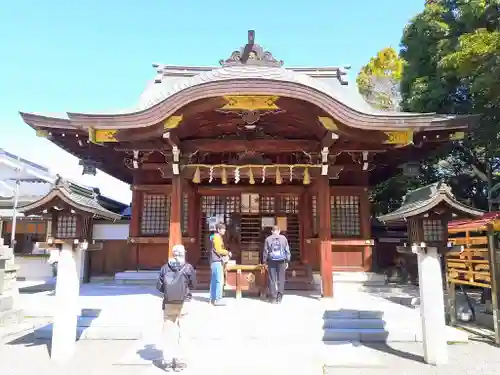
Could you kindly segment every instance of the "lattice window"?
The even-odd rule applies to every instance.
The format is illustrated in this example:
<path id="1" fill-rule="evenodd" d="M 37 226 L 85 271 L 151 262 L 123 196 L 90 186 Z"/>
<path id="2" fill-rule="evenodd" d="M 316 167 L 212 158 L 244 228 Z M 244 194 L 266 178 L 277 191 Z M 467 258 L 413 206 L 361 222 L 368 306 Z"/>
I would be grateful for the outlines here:
<path id="1" fill-rule="evenodd" d="M 423 220 L 423 225 L 424 241 L 444 241 L 444 231 L 443 224 L 441 220 Z"/>
<path id="2" fill-rule="evenodd" d="M 189 197 L 188 193 L 183 193 L 182 208 L 182 217 L 181 228 L 183 235 L 188 235 L 189 221 Z"/>
<path id="3" fill-rule="evenodd" d="M 233 213 L 239 213 L 241 208 L 241 196 L 201 196 L 201 211 L 202 213 L 201 218 L 202 222 L 201 223 L 201 259 L 208 259 L 210 244 L 208 240 L 209 229 L 207 219 L 211 217 L 218 217 L 219 219 L 223 219 L 226 225 L 231 225 Z"/>
<path id="4" fill-rule="evenodd" d="M 170 197 L 168 196 L 157 194 L 144 194 L 143 198 L 143 202 L 141 224 L 141 234 L 148 236 L 167 234 L 169 230 L 170 214 Z"/>
<path id="5" fill-rule="evenodd" d="M 273 196 L 262 196 L 262 194 L 259 198 L 259 212 L 265 214 L 274 214 L 275 212 L 275 197 Z"/>
<path id="6" fill-rule="evenodd" d="M 331 204 L 331 232 L 333 236 L 348 237 L 361 236 L 360 200 L 359 196 L 331 196 L 330 202 Z"/>
<path id="7" fill-rule="evenodd" d="M 62 239 L 77 238 L 77 217 L 73 215 L 59 215 L 57 219 L 57 233 L 56 237 Z"/>
<path id="8" fill-rule="evenodd" d="M 313 236 L 317 236 L 319 233 L 319 219 L 317 203 L 317 196 L 314 195 L 310 198 L 312 198 L 311 202 L 312 216 L 312 232 Z"/>
<path id="9" fill-rule="evenodd" d="M 279 198 L 278 202 L 279 206 L 278 210 L 280 213 L 289 214 L 298 214 L 299 212 L 299 197 L 297 196 L 279 196 Z"/>

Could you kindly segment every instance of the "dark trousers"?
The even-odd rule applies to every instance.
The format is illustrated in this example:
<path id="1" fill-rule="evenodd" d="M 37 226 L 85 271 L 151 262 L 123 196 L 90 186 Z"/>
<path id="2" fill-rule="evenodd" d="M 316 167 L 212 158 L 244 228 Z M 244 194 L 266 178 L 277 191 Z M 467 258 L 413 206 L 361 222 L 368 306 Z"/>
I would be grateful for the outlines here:
<path id="1" fill-rule="evenodd" d="M 286 261 L 268 261 L 268 269 L 269 287 L 270 297 L 276 299 L 279 294 L 283 295 L 284 291 L 286 276 Z"/>

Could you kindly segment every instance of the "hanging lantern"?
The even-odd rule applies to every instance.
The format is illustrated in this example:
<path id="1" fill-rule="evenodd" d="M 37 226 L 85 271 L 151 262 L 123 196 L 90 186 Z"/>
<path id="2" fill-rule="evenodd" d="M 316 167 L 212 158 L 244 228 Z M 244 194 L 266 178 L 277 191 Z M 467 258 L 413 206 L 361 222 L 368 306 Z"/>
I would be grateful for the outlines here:
<path id="1" fill-rule="evenodd" d="M 198 184 L 201 182 L 201 177 L 200 168 L 198 167 L 197 166 L 193 176 L 192 181 L 193 183 Z"/>
<path id="2" fill-rule="evenodd" d="M 249 183 L 252 185 L 256 184 L 255 183 L 255 181 L 252 168 L 250 166 L 249 171 Z"/>
<path id="3" fill-rule="evenodd" d="M 227 172 L 225 167 L 222 167 L 221 176 L 221 181 L 223 185 L 224 183 L 224 185 L 228 183 L 227 178 Z"/>
<path id="4" fill-rule="evenodd" d="M 278 166 L 276 169 L 276 184 L 278 185 L 282 184 L 282 180 L 279 168 Z"/>
<path id="5" fill-rule="evenodd" d="M 305 167 L 304 170 L 303 184 L 306 185 L 310 184 L 310 176 L 309 172 L 308 167 Z"/>

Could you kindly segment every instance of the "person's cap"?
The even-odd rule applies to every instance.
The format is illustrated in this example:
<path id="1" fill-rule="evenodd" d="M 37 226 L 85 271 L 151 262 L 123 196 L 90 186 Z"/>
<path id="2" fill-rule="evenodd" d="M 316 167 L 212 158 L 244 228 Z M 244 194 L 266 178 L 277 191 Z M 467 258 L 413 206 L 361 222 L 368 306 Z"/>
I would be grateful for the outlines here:
<path id="1" fill-rule="evenodd" d="M 177 257 L 182 258 L 180 257 L 185 257 L 186 251 L 184 246 L 182 245 L 174 245 L 172 249 L 172 253 L 173 257 Z"/>

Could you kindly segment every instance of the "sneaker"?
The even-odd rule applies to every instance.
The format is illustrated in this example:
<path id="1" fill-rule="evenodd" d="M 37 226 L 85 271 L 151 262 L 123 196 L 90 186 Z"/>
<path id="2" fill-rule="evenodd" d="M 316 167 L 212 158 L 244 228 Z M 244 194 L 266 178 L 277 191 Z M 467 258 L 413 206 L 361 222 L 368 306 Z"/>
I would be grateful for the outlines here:
<path id="1" fill-rule="evenodd" d="M 226 306 L 226 303 L 221 299 L 219 300 L 213 301 L 212 304 L 214 306 Z"/>

